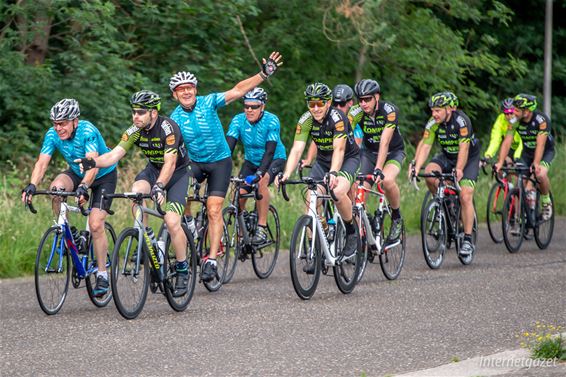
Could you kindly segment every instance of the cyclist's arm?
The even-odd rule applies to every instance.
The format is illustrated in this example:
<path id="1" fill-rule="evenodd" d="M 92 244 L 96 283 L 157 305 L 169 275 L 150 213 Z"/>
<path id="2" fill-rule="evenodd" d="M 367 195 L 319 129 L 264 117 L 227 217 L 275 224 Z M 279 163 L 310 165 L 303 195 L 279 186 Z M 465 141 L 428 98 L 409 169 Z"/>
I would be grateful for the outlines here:
<path id="1" fill-rule="evenodd" d="M 486 158 L 491 158 L 495 156 L 499 147 L 500 147 L 502 140 L 505 135 L 506 125 L 501 123 L 502 122 L 501 115 L 495 120 L 497 121 L 493 124 L 490 136 L 490 141 L 487 149 L 483 156 Z M 503 115 L 503 122 L 505 119 Z"/>
<path id="2" fill-rule="evenodd" d="M 232 154 L 234 150 L 237 143 L 237 139 L 231 136 L 226 136 L 226 140 L 229 146 L 231 153 Z"/>
<path id="3" fill-rule="evenodd" d="M 459 148 L 456 166 L 455 168 L 458 170 L 462 170 L 463 171 L 468 161 L 470 143 L 469 141 L 467 142 L 460 142 L 459 144 Z"/>
<path id="4" fill-rule="evenodd" d="M 266 173 L 273 159 L 277 145 L 277 141 L 268 141 L 266 145 L 266 147 L 262 160 L 258 169 L 260 171 L 263 173 Z"/>
<path id="5" fill-rule="evenodd" d="M 297 166 L 298 163 L 306 146 L 306 142 L 301 140 L 295 140 L 292 148 L 289 154 L 284 173 L 284 177 L 289 177 Z"/>
<path id="6" fill-rule="evenodd" d="M 239 82 L 233 88 L 229 90 L 224 93 L 225 97 L 225 103 L 228 104 L 242 97 L 249 91 L 262 83 L 264 80 L 259 73 Z"/>
<path id="7" fill-rule="evenodd" d="M 419 150 L 415 156 L 415 171 L 418 175 L 418 173 L 423 165 L 427 159 L 432 148 L 432 145 L 423 142 L 420 146 Z"/>
<path id="8" fill-rule="evenodd" d="M 32 172 L 30 182 L 36 186 L 38 186 L 44 176 L 45 173 L 50 162 L 52 156 L 48 154 L 40 154 Z"/>
<path id="9" fill-rule="evenodd" d="M 543 134 L 542 133 L 537 135 L 535 153 L 533 161 L 533 165 L 538 166 L 542 160 L 545 148 L 545 145 L 548 137 L 547 133 Z"/>
<path id="10" fill-rule="evenodd" d="M 178 155 L 175 151 L 175 153 L 164 153 L 164 163 L 161 168 L 160 173 L 156 181 L 161 183 L 166 186 L 171 178 L 176 168 L 176 164 Z"/>
<path id="11" fill-rule="evenodd" d="M 99 169 L 98 168 L 94 168 L 85 172 L 84 176 L 81 181 L 81 184 L 86 184 L 89 188 L 96 178 Z M 91 158 L 95 159 L 99 156 L 99 152 L 90 152 L 85 154 L 86 159 L 87 158 Z"/>
<path id="12" fill-rule="evenodd" d="M 99 156 L 94 159 L 98 168 L 111 166 L 115 164 L 122 158 L 126 155 L 127 151 L 120 144 L 107 153 L 103 154 Z"/>
<path id="13" fill-rule="evenodd" d="M 310 165 L 315 160 L 317 153 L 317 148 L 315 143 L 313 142 L 315 141 L 311 141 L 307 154 L 307 156 L 305 160 L 302 162 L 306 165 Z"/>
<path id="14" fill-rule="evenodd" d="M 332 171 L 338 172 L 341 168 L 344 160 L 344 155 L 346 147 L 347 138 L 343 138 L 334 138 L 333 143 L 333 151 L 330 169 Z"/>
<path id="15" fill-rule="evenodd" d="M 394 133 L 395 128 L 386 127 L 383 131 L 381 137 L 378 156 L 375 168 L 382 170 L 387 158 L 388 151 L 389 145 Z"/>
<path id="16" fill-rule="evenodd" d="M 511 132 L 507 132 L 507 133 L 501 145 L 500 152 L 499 151 L 498 165 L 503 166 L 505 159 L 508 154 L 510 148 L 513 141 L 513 131 Z"/>

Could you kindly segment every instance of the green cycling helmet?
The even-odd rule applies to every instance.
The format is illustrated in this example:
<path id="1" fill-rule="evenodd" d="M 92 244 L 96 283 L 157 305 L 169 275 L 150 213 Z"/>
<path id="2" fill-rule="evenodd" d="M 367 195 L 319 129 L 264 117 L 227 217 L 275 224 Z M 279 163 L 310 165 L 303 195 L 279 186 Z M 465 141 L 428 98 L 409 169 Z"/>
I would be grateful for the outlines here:
<path id="1" fill-rule="evenodd" d="M 142 90 L 133 94 L 130 99 L 130 103 L 132 108 L 136 108 L 155 109 L 159 111 L 161 104 L 161 100 L 159 95 L 151 91 L 146 90 Z"/>
<path id="2" fill-rule="evenodd" d="M 536 110 L 537 106 L 537 101 L 535 96 L 527 94 L 519 94 L 514 97 L 513 101 L 513 105 L 517 108 L 522 109 L 526 109 L 532 111 Z"/>
<path id="3" fill-rule="evenodd" d="M 429 100 L 428 103 L 429 108 L 438 107 L 443 107 L 454 106 L 453 103 L 454 103 L 454 99 L 450 94 L 452 93 L 446 92 L 438 92 L 440 93 L 433 94 Z"/>
<path id="4" fill-rule="evenodd" d="M 306 100 L 316 99 L 327 100 L 332 100 L 332 92 L 330 88 L 326 84 L 317 82 L 318 83 L 313 83 L 307 86 L 304 94 Z"/>

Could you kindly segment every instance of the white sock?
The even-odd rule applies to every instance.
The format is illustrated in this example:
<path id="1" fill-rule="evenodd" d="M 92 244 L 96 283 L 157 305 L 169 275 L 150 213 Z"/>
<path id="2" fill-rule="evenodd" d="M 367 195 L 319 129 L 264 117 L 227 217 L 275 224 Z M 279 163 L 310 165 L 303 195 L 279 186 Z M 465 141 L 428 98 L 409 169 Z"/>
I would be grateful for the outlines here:
<path id="1" fill-rule="evenodd" d="M 97 273 L 97 277 L 100 276 L 101 276 L 105 279 L 108 280 L 108 275 L 107 271 L 103 271 L 103 272 L 98 271 Z"/>

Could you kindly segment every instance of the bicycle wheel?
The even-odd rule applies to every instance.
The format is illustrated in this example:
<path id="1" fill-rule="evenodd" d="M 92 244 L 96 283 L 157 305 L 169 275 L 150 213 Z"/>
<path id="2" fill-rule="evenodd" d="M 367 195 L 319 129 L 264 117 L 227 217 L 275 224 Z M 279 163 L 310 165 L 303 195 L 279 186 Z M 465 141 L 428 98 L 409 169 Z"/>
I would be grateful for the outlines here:
<path id="1" fill-rule="evenodd" d="M 306 215 L 302 215 L 295 224 L 291 238 L 289 255 L 290 257 L 290 270 L 293 286 L 298 296 L 303 300 L 307 300 L 311 298 L 316 290 L 320 276 L 321 268 L 320 241 L 316 238 L 314 251 L 312 247 L 312 234 L 313 226 L 311 217 Z"/>
<path id="2" fill-rule="evenodd" d="M 70 273 L 69 252 L 64 240 L 63 234 L 58 226 L 51 226 L 44 234 L 41 239 L 37 252 L 35 264 L 35 289 L 39 305 L 44 312 L 49 315 L 55 315 L 61 308 L 67 295 L 70 278 Z"/>
<path id="3" fill-rule="evenodd" d="M 89 298 L 94 305 L 98 307 L 105 307 L 112 299 L 111 286 L 108 293 L 101 297 L 95 297 L 93 292 L 96 282 L 96 273 L 90 273 L 85 280 L 86 286 Z M 115 245 L 116 235 L 114 230 L 110 223 L 105 223 L 105 234 L 108 241 L 107 255 L 106 260 L 106 265 L 110 282 L 111 270 L 112 252 Z M 96 267 L 97 263 L 96 257 L 93 250 L 92 249 L 90 255 L 92 257 L 90 264 L 91 266 Z M 91 249 L 93 248 L 92 240 L 88 243 L 91 245 Z"/>
<path id="4" fill-rule="evenodd" d="M 253 246 L 252 260 L 253 268 L 258 278 L 263 279 L 268 278 L 274 270 L 278 258 L 280 243 L 280 223 L 278 214 L 276 208 L 270 204 L 267 216 L 267 228 L 268 240 L 262 245 Z"/>
<path id="5" fill-rule="evenodd" d="M 197 276 L 196 247 L 195 248 L 191 233 L 188 229 L 185 224 L 181 224 L 182 229 L 187 238 L 186 249 L 186 259 L 188 263 L 188 274 L 189 278 L 187 292 L 181 296 L 175 297 L 175 283 L 177 274 L 176 267 L 176 255 L 175 251 L 171 245 L 171 239 L 169 235 L 165 244 L 165 255 L 163 267 L 166 272 L 164 284 L 165 286 L 165 295 L 168 302 L 172 309 L 179 312 L 184 311 L 188 306 L 193 296 L 195 288 Z"/>
<path id="6" fill-rule="evenodd" d="M 432 193 L 427 189 L 424 196 L 421 207 L 420 217 L 421 221 L 421 225 L 424 221 L 425 215 L 426 214 L 426 210 L 428 207 L 430 202 L 434 200 L 432 196 Z"/>
<path id="7" fill-rule="evenodd" d="M 503 208 L 505 197 L 504 187 L 498 183 L 494 183 L 491 188 L 488 196 L 486 212 L 486 220 L 489 233 L 491 238 L 495 243 L 499 243 L 503 242 L 503 237 L 501 224 L 502 218 Z"/>
<path id="8" fill-rule="evenodd" d="M 474 218 L 472 230 L 472 243 L 474 246 L 474 250 L 471 255 L 464 256 L 460 255 L 459 251 L 464 238 L 464 228 L 462 220 L 459 220 L 458 226 L 457 230 L 456 249 L 460 262 L 464 265 L 469 265 L 473 260 L 475 253 L 476 253 L 477 237 L 478 228 L 477 215 L 474 208 Z"/>
<path id="9" fill-rule="evenodd" d="M 356 281 L 358 284 L 362 279 L 367 267 L 369 255 L 368 257 L 369 250 L 368 249 L 369 247 L 367 243 L 366 228 L 362 221 L 358 208 L 354 207 L 353 214 L 355 220 L 358 226 L 360 236 L 362 260 Z"/>
<path id="10" fill-rule="evenodd" d="M 526 220 L 526 216 L 523 204 L 522 192 L 517 188 L 509 191 L 508 195 L 504 202 L 502 227 L 504 242 L 509 252 L 514 253 L 518 251 L 522 243 L 525 230 Z"/>
<path id="11" fill-rule="evenodd" d="M 403 223 L 399 242 L 392 244 L 386 248 L 383 246 L 382 252 L 379 256 L 380 265 L 383 273 L 388 280 L 394 280 L 398 278 L 401 272 L 404 263 L 406 242 L 405 235 L 405 227 Z M 388 236 L 385 232 L 385 229 L 390 229 L 392 219 L 389 211 L 384 211 L 381 228 L 381 239 L 385 242 Z"/>
<path id="12" fill-rule="evenodd" d="M 229 283 L 232 279 L 235 273 L 240 253 L 242 238 L 237 219 L 235 207 L 230 206 L 223 209 L 222 213 L 226 229 L 227 228 L 229 239 L 228 237 L 229 249 L 231 254 L 224 279 L 223 284 Z"/>
<path id="13" fill-rule="evenodd" d="M 553 236 L 554 224 L 554 215 L 555 209 L 553 197 L 552 193 L 550 191 L 550 198 L 552 205 L 553 211 L 550 219 L 546 221 L 542 219 L 542 205 L 540 201 L 540 191 L 537 190 L 537 198 L 535 210 L 536 218 L 536 222 L 534 232 L 535 241 L 539 249 L 546 249 L 549 245 L 551 241 Z"/>
<path id="14" fill-rule="evenodd" d="M 217 265 L 217 277 L 208 282 L 203 282 L 204 286 L 211 292 L 219 290 L 223 283 L 227 272 L 230 261 L 230 248 L 228 231 L 226 226 L 224 224 L 218 252 L 216 257 Z M 210 241 L 208 235 L 208 223 L 203 231 L 202 243 L 201 247 L 204 249 L 201 255 L 208 256 L 210 249 Z"/>
<path id="15" fill-rule="evenodd" d="M 146 300 L 150 281 L 149 270 L 149 258 L 147 257 L 143 241 L 139 239 L 139 234 L 138 229 L 129 227 L 123 230 L 117 240 L 112 257 L 111 284 L 113 292 L 113 299 L 120 314 L 127 319 L 135 319 L 141 312 Z"/>
<path id="16" fill-rule="evenodd" d="M 440 267 L 443 261 L 443 257 L 446 249 L 447 237 L 447 227 L 445 214 L 442 210 L 441 205 L 436 199 L 428 203 L 422 217 L 421 228 L 422 247 L 425 260 L 428 266 L 432 269 L 436 269 Z"/>
<path id="17" fill-rule="evenodd" d="M 362 257 L 362 246 L 360 238 L 359 236 L 357 250 L 353 256 L 336 263 L 338 264 L 333 267 L 333 273 L 337 287 L 342 293 L 347 294 L 351 293 L 355 287 L 361 266 L 363 264 Z M 341 255 L 346 241 L 346 230 L 341 220 L 336 223 L 336 229 L 334 241 L 337 255 Z M 358 235 L 359 235 L 359 230 L 357 226 L 357 222 L 352 222 Z"/>

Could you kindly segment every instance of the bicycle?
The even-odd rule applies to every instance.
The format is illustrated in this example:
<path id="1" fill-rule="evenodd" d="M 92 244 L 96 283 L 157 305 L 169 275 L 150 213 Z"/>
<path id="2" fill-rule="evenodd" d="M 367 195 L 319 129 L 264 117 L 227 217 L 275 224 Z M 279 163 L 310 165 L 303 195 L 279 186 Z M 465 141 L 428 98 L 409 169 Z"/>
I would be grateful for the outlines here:
<path id="1" fill-rule="evenodd" d="M 53 315 L 59 312 L 66 298 L 70 280 L 75 289 L 80 288 L 81 282 L 84 278 L 89 298 L 96 307 L 105 307 L 112 299 L 112 292 L 110 289 L 103 297 L 96 297 L 93 292 L 96 282 L 97 262 L 93 247 L 92 238 L 87 219 L 85 230 L 80 231 L 69 223 L 67 213 L 80 213 L 84 216 L 89 216 L 89 211 L 80 206 L 72 206 L 66 203 L 65 198 L 72 196 L 76 196 L 76 192 L 52 191 L 36 191 L 35 195 L 43 195 L 56 196 L 62 198 L 56 223 L 48 228 L 44 233 L 40 241 L 36 256 L 34 274 L 36 295 L 41 309 L 48 315 Z M 109 251 L 116 240 L 116 236 L 111 224 L 105 222 L 105 231 L 109 244 Z M 106 266 L 110 274 L 112 269 L 111 254 L 108 254 L 106 262 Z M 34 214 L 38 213 L 25 196 L 26 207 Z"/>
<path id="2" fill-rule="evenodd" d="M 298 296 L 304 300 L 310 299 L 316 290 L 320 276 L 321 271 L 326 275 L 331 266 L 338 290 L 345 294 L 351 293 L 355 287 L 362 263 L 362 256 L 361 243 L 358 238 L 357 252 L 348 257 L 343 256 L 342 251 L 345 244 L 346 234 L 345 225 L 337 210 L 330 204 L 329 199 L 337 200 L 333 192 L 329 190 L 325 180 L 316 180 L 310 177 L 303 177 L 299 180 L 293 181 L 289 180 L 280 183 L 281 191 L 285 200 L 289 201 L 285 186 L 297 184 L 305 185 L 309 192 L 308 213 L 300 217 L 295 224 L 290 243 L 290 269 L 293 286 Z M 317 213 L 317 203 L 319 199 L 323 201 L 323 211 L 322 216 L 328 225 L 328 230 L 325 229 Z M 325 187 L 329 195 L 317 193 L 318 184 Z M 354 225 L 359 235 L 357 224 L 354 220 Z"/>
<path id="3" fill-rule="evenodd" d="M 489 234 L 493 242 L 497 244 L 503 242 L 503 235 L 501 227 L 504 201 L 513 185 L 510 181 L 507 173 L 504 173 L 502 177 L 499 180 L 494 169 L 492 169 L 492 177 L 497 178 L 490 189 L 486 205 L 486 221 Z M 485 168 L 485 164 L 482 164 L 482 171 L 487 175 L 488 173 Z M 487 160 L 484 161 L 487 165 Z"/>
<path id="4" fill-rule="evenodd" d="M 224 285 L 232 279 L 235 272 L 238 259 L 244 263 L 247 259 L 252 259 L 252 264 L 254 271 L 258 278 L 265 279 L 269 277 L 275 268 L 279 252 L 280 240 L 280 221 L 276 208 L 270 204 L 267 215 L 266 231 L 268 235 L 267 241 L 259 245 L 253 244 L 252 239 L 258 229 L 258 221 L 257 204 L 254 204 L 254 209 L 250 212 L 240 209 L 239 203 L 241 198 L 253 198 L 260 201 L 263 197 L 259 193 L 257 184 L 252 185 L 252 192 L 248 194 L 240 194 L 240 188 L 246 184 L 245 179 L 236 177 L 231 177 L 231 181 L 233 186 L 233 192 L 231 202 L 223 211 L 224 222 L 228 230 L 230 250 L 234 250 L 231 256 L 233 258 L 228 267 L 228 271 L 224 280 Z"/>
<path id="5" fill-rule="evenodd" d="M 542 207 L 540 201 L 540 191 L 536 177 L 531 171 L 531 169 L 523 164 L 518 163 L 513 167 L 502 167 L 501 171 L 508 173 L 513 173 L 517 175 L 517 187 L 510 189 L 503 206 L 503 216 L 502 227 L 503 237 L 506 247 L 510 253 L 515 253 L 520 249 L 527 230 L 533 228 L 535 241 L 539 249 L 546 249 L 552 240 L 554 225 L 554 212 L 549 220 L 543 220 L 542 215 Z M 527 197 L 526 182 L 530 181 L 536 188 L 536 196 L 529 201 Z M 551 191 L 550 198 L 552 205 L 555 205 Z M 500 180 L 497 174 L 495 179 Z"/>
<path id="6" fill-rule="evenodd" d="M 377 191 L 372 190 L 363 186 L 364 181 L 373 179 L 373 175 L 357 175 L 358 185 L 354 208 L 354 215 L 359 226 L 362 243 L 363 255 L 363 260 L 358 278 L 358 283 L 362 278 L 368 262 L 373 264 L 377 255 L 384 276 L 389 280 L 394 280 L 398 278 L 404 263 L 406 247 L 405 228 L 403 223 L 400 239 L 390 245 L 385 244 L 387 236 L 384 230 L 391 225 L 391 209 L 380 184 L 377 184 Z M 378 196 L 378 203 L 374 216 L 368 213 L 366 207 L 366 194 Z"/>
<path id="7" fill-rule="evenodd" d="M 153 229 L 143 223 L 144 216 L 149 215 L 162 219 L 165 213 L 156 202 L 157 211 L 143 205 L 143 199 L 152 199 L 151 195 L 131 192 L 126 193 L 108 194 L 103 193 L 103 197 L 119 199 L 128 199 L 133 201 L 132 214 L 134 218 L 133 226 L 124 229 L 120 234 L 114 248 L 112 263 L 111 283 L 113 288 L 114 301 L 119 312 L 125 319 L 135 319 L 141 312 L 145 304 L 149 287 L 153 293 L 164 294 L 171 308 L 178 312 L 183 311 L 188 307 L 194 293 L 196 270 L 196 259 L 195 250 L 191 234 L 185 224 L 181 226 L 187 238 L 187 257 L 189 278 L 187 293 L 177 298 L 175 294 L 176 262 L 175 253 L 167 239 L 161 246 L 155 239 Z"/>
<path id="8" fill-rule="evenodd" d="M 434 171 L 428 174 L 419 173 L 415 178 L 435 178 L 439 180 L 436 193 L 430 201 L 426 204 L 425 211 L 421 216 L 421 233 L 423 252 L 426 263 L 432 269 L 436 269 L 440 267 L 444 258 L 445 250 L 451 248 L 452 241 L 454 242 L 458 258 L 463 265 L 469 265 L 474 258 L 478 227 L 477 222 L 477 215 L 474 207 L 474 218 L 472 230 L 472 242 L 474 246 L 474 252 L 468 256 L 461 255 L 459 251 L 464 239 L 463 223 L 461 217 L 461 210 L 459 196 L 460 188 L 458 184 L 449 184 L 448 181 L 457 182 L 456 177 L 454 172 L 448 173 L 442 173 Z M 418 190 L 416 183 L 417 179 L 413 179 L 414 186 Z"/>

